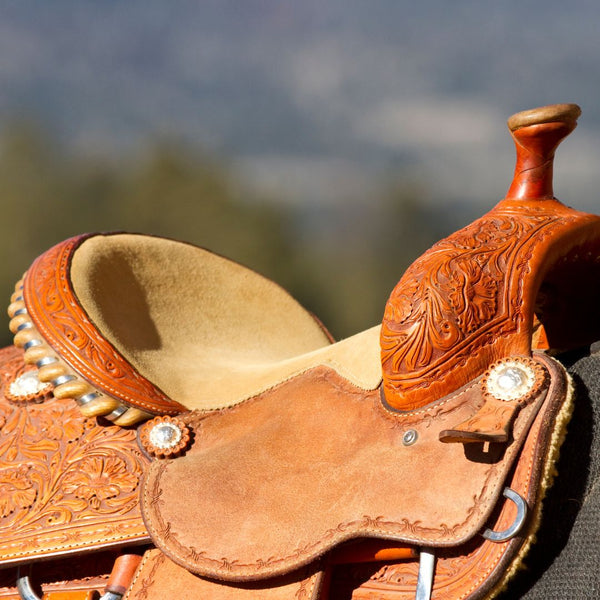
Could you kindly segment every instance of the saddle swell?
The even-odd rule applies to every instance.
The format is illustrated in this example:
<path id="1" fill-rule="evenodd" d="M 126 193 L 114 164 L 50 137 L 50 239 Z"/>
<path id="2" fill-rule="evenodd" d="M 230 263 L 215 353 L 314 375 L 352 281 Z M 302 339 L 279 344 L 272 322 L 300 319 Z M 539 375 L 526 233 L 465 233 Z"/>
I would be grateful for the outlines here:
<path id="1" fill-rule="evenodd" d="M 384 390 L 387 403 L 401 410 L 416 409 L 459 388 L 482 373 L 497 359 L 508 356 L 531 356 L 535 314 L 544 328 L 547 347 L 563 350 L 588 344 L 600 337 L 600 325 L 595 321 L 581 320 L 582 308 L 596 306 L 600 297 L 598 290 L 574 284 L 573 265 L 579 281 L 594 280 L 600 273 L 597 249 L 600 242 L 600 218 L 570 209 L 554 199 L 552 191 L 552 163 L 556 147 L 575 127 L 580 110 L 574 105 L 558 105 L 512 117 L 511 127 L 517 150 L 517 164 L 514 179 L 505 199 L 485 216 L 435 245 L 411 266 L 394 289 L 386 306 L 381 337 Z"/>
<path id="2" fill-rule="evenodd" d="M 0 400 L 0 525 L 0 566 L 38 569 L 37 559 L 68 560 L 108 551 L 146 553 L 135 575 L 125 576 L 110 592 L 129 600 L 154 600 L 167 597 L 241 600 L 311 598 L 474 600 L 494 597 L 522 565 L 541 518 L 541 500 L 552 482 L 554 466 L 573 406 L 573 390 L 564 369 L 550 354 L 600 339 L 597 285 L 582 289 L 581 281 L 600 277 L 600 218 L 570 209 L 552 197 L 552 161 L 558 142 L 574 128 L 580 110 L 573 105 L 557 105 L 515 115 L 508 122 L 517 146 L 517 168 L 506 198 L 486 215 L 431 248 L 407 270 L 387 301 L 382 325 L 333 344 L 320 322 L 274 283 L 231 261 L 181 242 L 127 233 L 84 235 L 62 242 L 36 260 L 16 287 L 9 310 L 17 347 L 1 353 L 4 400 Z M 108 579 L 108 573 L 95 572 L 86 599 Z M 14 589 L 0 590 L 0 597 L 18 597 Z M 72 581 L 86 579 L 79 570 Z"/>

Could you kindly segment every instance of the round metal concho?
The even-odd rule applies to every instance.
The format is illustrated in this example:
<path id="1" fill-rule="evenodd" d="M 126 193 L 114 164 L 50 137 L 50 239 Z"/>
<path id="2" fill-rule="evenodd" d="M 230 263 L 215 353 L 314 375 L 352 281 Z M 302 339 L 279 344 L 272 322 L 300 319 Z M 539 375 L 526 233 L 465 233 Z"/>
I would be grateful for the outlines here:
<path id="1" fill-rule="evenodd" d="M 51 392 L 52 386 L 48 383 L 41 382 L 38 378 L 37 370 L 31 370 L 23 373 L 15 378 L 8 386 L 5 393 L 6 398 L 12 402 L 25 402 L 34 401 L 42 398 Z"/>
<path id="2" fill-rule="evenodd" d="M 181 429 L 172 423 L 161 423 L 154 426 L 149 433 L 149 439 L 152 444 L 158 448 L 165 449 L 173 447 L 177 445 L 181 439 L 182 435 Z"/>
<path id="3" fill-rule="evenodd" d="M 184 422 L 179 419 L 172 417 L 156 417 L 143 425 L 140 429 L 140 442 L 145 451 L 152 456 L 160 458 L 176 455 L 186 449 L 190 440 L 190 434 L 189 429 Z"/>
<path id="4" fill-rule="evenodd" d="M 517 358 L 505 359 L 493 365 L 486 373 L 483 380 L 483 391 L 501 401 L 527 400 L 539 393 L 545 379 L 545 370 L 540 364 L 530 358 Z"/>

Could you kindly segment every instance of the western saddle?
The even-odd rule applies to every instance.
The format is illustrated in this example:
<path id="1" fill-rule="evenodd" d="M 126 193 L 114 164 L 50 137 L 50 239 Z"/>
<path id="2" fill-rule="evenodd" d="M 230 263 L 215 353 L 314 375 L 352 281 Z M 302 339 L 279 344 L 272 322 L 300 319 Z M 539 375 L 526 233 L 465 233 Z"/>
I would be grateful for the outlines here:
<path id="1" fill-rule="evenodd" d="M 82 235 L 62 242 L 37 258 L 16 286 L 9 309 L 15 346 L 0 351 L 3 391 L 0 412 L 0 598 L 139 600 L 165 599 L 252 600 L 332 599 L 437 600 L 492 598 L 505 589 L 524 564 L 542 518 L 542 499 L 551 485 L 558 455 L 576 399 L 570 378 L 556 355 L 600 340 L 600 285 L 580 285 L 600 276 L 600 218 L 568 208 L 553 197 L 552 170 L 555 147 L 575 128 L 580 109 L 565 103 L 519 113 L 507 122 L 517 147 L 516 174 L 505 198 L 486 215 L 434 245 L 407 270 L 387 300 L 382 324 L 335 344 L 323 325 L 276 284 L 246 268 L 203 249 L 172 240 L 126 233 Z"/>

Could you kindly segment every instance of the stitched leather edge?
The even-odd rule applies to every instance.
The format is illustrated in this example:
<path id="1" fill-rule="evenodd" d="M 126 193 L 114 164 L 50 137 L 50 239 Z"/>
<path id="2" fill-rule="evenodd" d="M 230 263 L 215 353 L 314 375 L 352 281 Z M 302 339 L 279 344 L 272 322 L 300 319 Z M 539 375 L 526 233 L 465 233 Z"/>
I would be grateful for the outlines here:
<path id="1" fill-rule="evenodd" d="M 70 279 L 70 265 L 74 253 L 83 242 L 97 234 L 83 234 L 69 239 L 55 246 L 36 259 L 26 274 L 24 282 L 24 300 L 29 314 L 34 324 L 44 339 L 60 356 L 64 361 L 87 381 L 102 392 L 127 404 L 153 413 L 173 415 L 183 412 L 185 408 L 171 399 L 161 390 L 144 377 L 105 339 L 77 300 Z"/>
<path id="2" fill-rule="evenodd" d="M 168 526 L 169 536 L 168 544 L 163 540 L 155 526 L 155 519 L 161 519 L 157 506 L 161 493 L 159 482 L 163 472 L 168 468 L 169 463 L 154 464 L 144 478 L 142 500 L 142 514 L 151 537 L 171 559 L 188 569 L 199 574 L 211 577 L 221 577 L 229 581 L 238 581 L 260 579 L 282 574 L 310 562 L 335 545 L 349 539 L 366 535 L 404 543 L 443 547 L 458 545 L 465 542 L 476 533 L 480 524 L 473 514 L 468 516 L 459 533 L 443 541 L 417 534 L 409 527 L 410 535 L 406 535 L 407 527 L 400 524 L 365 518 L 346 523 L 342 523 L 329 529 L 330 538 L 325 544 L 322 539 L 317 541 L 308 548 L 304 547 L 301 557 L 296 552 L 289 556 L 270 559 L 267 565 L 263 559 L 251 564 L 243 564 L 233 557 L 207 557 L 203 551 L 189 551 L 184 546 L 180 547 L 175 533 Z M 527 436 L 530 426 L 549 395 L 545 393 L 535 402 L 537 406 L 522 425 L 522 434 L 518 435 L 519 445 L 514 448 L 511 463 L 516 459 Z M 486 520 L 502 490 L 499 481 L 493 482 L 501 476 L 505 477 L 508 466 L 500 474 L 491 469 L 485 487 L 495 488 L 494 498 L 487 498 L 488 510 L 480 516 Z M 462 390 L 416 413 L 429 412 L 434 414 L 441 409 L 446 410 L 446 405 L 450 399 L 458 397 L 475 384 L 472 383 Z M 401 420 L 416 418 L 414 413 L 392 414 L 388 412 L 389 417 L 397 417 Z M 468 522 L 476 520 L 474 531 L 464 529 Z M 551 381 L 551 389 L 555 388 Z M 476 505 L 479 500 L 474 498 Z"/>

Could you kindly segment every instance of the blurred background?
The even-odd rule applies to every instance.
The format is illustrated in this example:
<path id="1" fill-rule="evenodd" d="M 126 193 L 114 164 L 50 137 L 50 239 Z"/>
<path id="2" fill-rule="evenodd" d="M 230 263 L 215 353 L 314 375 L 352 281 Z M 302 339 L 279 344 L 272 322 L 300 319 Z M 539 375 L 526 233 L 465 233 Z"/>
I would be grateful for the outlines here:
<path id="1" fill-rule="evenodd" d="M 406 267 L 433 242 L 484 213 L 504 195 L 513 174 L 513 148 L 504 122 L 512 113 L 550 103 L 577 102 L 584 111 L 577 131 L 559 150 L 555 173 L 555 194 L 579 209 L 600 212 L 600 4 L 592 0 L 557 1 L 405 0 L 242 0 L 236 1 L 91 0 L 7 1 L 0 3 L 0 293 L 8 299 L 14 283 L 35 257 L 58 241 L 84 231 L 125 230 L 158 234 L 193 242 L 235 259 L 277 280 L 323 320 L 338 339 L 379 322 L 386 298 Z"/>

